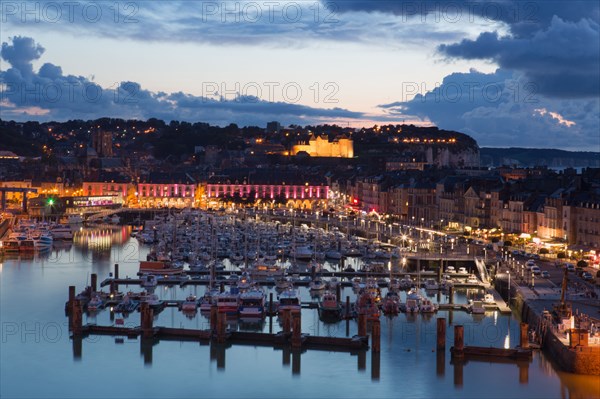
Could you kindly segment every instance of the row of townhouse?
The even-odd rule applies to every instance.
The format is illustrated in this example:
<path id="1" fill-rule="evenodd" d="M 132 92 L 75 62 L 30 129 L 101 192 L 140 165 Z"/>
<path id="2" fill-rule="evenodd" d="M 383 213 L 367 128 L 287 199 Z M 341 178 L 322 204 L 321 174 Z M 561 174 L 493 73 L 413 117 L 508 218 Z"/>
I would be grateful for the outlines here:
<path id="1" fill-rule="evenodd" d="M 569 243 L 600 248 L 600 196 L 593 190 L 574 187 L 563 188 L 560 181 L 545 182 L 541 179 L 533 183 L 509 184 L 497 175 L 472 177 L 462 176 L 445 176 L 436 183 L 420 175 L 393 177 L 382 175 L 354 179 L 338 185 L 352 198 L 358 199 L 358 205 L 364 211 L 394 215 L 403 223 L 433 227 L 440 226 L 457 229 L 500 228 L 507 233 L 525 233 L 548 239 L 555 238 L 564 239 Z"/>

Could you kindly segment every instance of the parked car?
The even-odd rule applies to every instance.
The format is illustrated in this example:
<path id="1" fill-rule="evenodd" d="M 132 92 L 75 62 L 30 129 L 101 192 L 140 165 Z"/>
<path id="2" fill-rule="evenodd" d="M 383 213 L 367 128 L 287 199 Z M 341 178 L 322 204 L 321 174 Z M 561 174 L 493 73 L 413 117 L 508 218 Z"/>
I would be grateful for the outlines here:
<path id="1" fill-rule="evenodd" d="M 547 271 L 542 271 L 541 276 L 544 278 L 548 278 L 550 277 L 550 273 Z"/>
<path id="2" fill-rule="evenodd" d="M 573 264 L 567 263 L 565 266 L 569 273 L 570 272 L 575 272 L 575 266 Z"/>
<path id="3" fill-rule="evenodd" d="M 582 278 L 587 281 L 589 281 L 593 280 L 593 277 L 591 273 L 586 271 L 582 274 Z"/>
<path id="4" fill-rule="evenodd" d="M 541 269 L 537 266 L 533 266 L 532 265 L 531 270 L 534 274 L 535 275 L 540 275 L 541 273 Z"/>

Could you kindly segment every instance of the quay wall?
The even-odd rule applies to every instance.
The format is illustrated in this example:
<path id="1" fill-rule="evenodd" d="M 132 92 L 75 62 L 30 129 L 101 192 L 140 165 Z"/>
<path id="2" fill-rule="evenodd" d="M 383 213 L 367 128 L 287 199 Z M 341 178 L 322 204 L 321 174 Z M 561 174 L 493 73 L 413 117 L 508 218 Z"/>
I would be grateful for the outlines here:
<path id="1" fill-rule="evenodd" d="M 10 226 L 10 219 L 4 219 L 0 224 L 0 239 L 2 239 L 6 233 Z"/>
<path id="2" fill-rule="evenodd" d="M 542 339 L 542 349 L 565 371 L 577 374 L 596 375 L 600 375 L 600 347 L 596 346 L 589 346 L 585 347 L 581 346 L 570 347 L 564 344 L 557 336 L 553 328 L 542 317 L 521 295 L 517 295 L 513 303 L 515 307 L 516 314 L 521 315 L 521 320 L 528 323 Z"/>

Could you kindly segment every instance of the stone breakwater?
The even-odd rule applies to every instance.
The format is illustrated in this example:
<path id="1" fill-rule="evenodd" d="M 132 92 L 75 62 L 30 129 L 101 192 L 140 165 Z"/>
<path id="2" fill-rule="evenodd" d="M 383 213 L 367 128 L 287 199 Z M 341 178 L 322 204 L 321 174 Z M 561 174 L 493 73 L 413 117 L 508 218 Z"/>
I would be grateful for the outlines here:
<path id="1" fill-rule="evenodd" d="M 594 343 L 581 345 L 577 340 L 570 338 L 567 334 L 560 332 L 555 323 L 543 314 L 544 309 L 551 310 L 552 303 L 548 301 L 538 301 L 531 299 L 525 299 L 521 292 L 518 292 L 515 298 L 514 303 L 516 310 L 520 315 L 522 320 L 530 325 L 538 338 L 542 348 L 565 371 L 578 374 L 596 375 L 600 375 L 600 345 Z"/>

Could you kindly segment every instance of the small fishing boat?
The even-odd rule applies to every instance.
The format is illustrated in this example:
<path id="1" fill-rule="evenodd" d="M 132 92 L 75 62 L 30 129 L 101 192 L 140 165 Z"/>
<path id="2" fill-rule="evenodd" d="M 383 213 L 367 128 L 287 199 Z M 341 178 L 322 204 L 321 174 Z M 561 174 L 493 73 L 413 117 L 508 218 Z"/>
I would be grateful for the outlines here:
<path id="1" fill-rule="evenodd" d="M 400 307 L 400 298 L 397 291 L 389 290 L 386 295 L 383 301 L 382 306 L 382 310 L 384 314 L 389 315 L 395 315 L 399 313 Z"/>
<path id="2" fill-rule="evenodd" d="M 342 307 L 337 298 L 336 294 L 330 291 L 326 291 L 321 298 L 318 305 L 319 317 L 324 321 L 336 321 L 340 320 Z"/>
<path id="3" fill-rule="evenodd" d="M 419 312 L 422 313 L 435 313 L 437 310 L 437 306 L 428 298 L 422 298 L 419 305 Z"/>
<path id="4" fill-rule="evenodd" d="M 316 278 L 309 283 L 309 290 L 312 291 L 321 291 L 325 290 L 326 286 L 325 282 L 319 277 L 317 276 Z"/>
<path id="5" fill-rule="evenodd" d="M 355 309 L 357 316 L 362 314 L 366 315 L 368 320 L 372 320 L 380 318 L 380 312 L 379 308 L 376 303 L 375 299 L 368 290 L 363 290 L 359 295 L 355 304 Z"/>
<path id="6" fill-rule="evenodd" d="M 279 296 L 279 300 L 278 311 L 280 316 L 283 311 L 289 310 L 293 313 L 301 313 L 301 304 L 300 297 L 298 291 L 294 288 L 288 288 L 282 292 Z"/>
<path id="7" fill-rule="evenodd" d="M 198 303 L 197 299 L 195 295 L 189 295 L 189 297 L 188 295 L 183 303 L 182 302 L 181 309 L 183 311 L 194 311 L 197 309 Z"/>
<path id="8" fill-rule="evenodd" d="M 249 318 L 251 317 L 256 318 L 260 318 L 264 317 L 265 313 L 265 294 L 263 290 L 254 286 L 253 288 L 248 291 L 244 292 L 239 295 L 239 316 Z"/>
<path id="9" fill-rule="evenodd" d="M 140 285 L 145 288 L 151 288 L 156 287 L 158 282 L 157 277 L 156 275 L 150 274 L 142 274 L 140 277 L 141 282 Z"/>
<path id="10" fill-rule="evenodd" d="M 239 305 L 239 292 L 236 287 L 230 287 L 230 290 L 221 293 L 216 296 L 216 301 L 218 312 L 233 315 L 238 313 Z"/>
<path id="11" fill-rule="evenodd" d="M 104 305 L 104 301 L 100 295 L 96 293 L 90 300 L 87 305 L 87 310 L 91 312 L 97 311 L 101 309 Z"/>
<path id="12" fill-rule="evenodd" d="M 130 296 L 126 294 L 123 298 L 121 302 L 115 307 L 114 311 L 117 313 L 130 313 L 136 310 L 139 304 L 139 302 L 134 300 L 130 298 Z"/>

